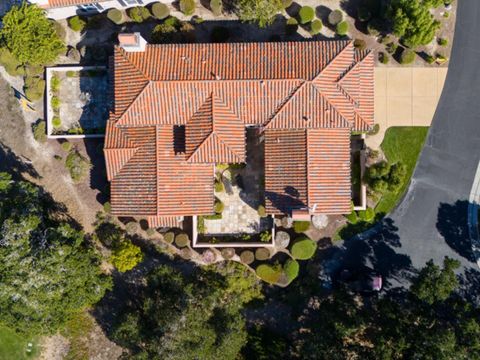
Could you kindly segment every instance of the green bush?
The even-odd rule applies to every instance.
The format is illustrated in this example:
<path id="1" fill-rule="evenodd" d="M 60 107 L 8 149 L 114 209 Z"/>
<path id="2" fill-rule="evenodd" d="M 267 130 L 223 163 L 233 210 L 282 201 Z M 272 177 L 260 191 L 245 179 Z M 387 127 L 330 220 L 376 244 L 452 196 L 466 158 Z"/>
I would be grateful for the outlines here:
<path id="1" fill-rule="evenodd" d="M 438 44 L 441 46 L 446 46 L 448 44 L 448 40 L 445 38 L 439 38 L 438 40 Z"/>
<path id="2" fill-rule="evenodd" d="M 310 226 L 310 222 L 308 221 L 294 221 L 293 224 L 293 228 L 296 233 L 302 233 L 308 230 Z"/>
<path id="3" fill-rule="evenodd" d="M 187 234 L 183 233 L 181 233 L 175 236 L 175 243 L 178 247 L 182 248 L 187 246 L 190 242 L 190 240 Z"/>
<path id="4" fill-rule="evenodd" d="M 33 136 L 36 141 L 40 143 L 44 143 L 47 141 L 46 130 L 46 122 L 42 120 L 41 120 L 32 125 Z"/>
<path id="5" fill-rule="evenodd" d="M 163 237 L 164 241 L 168 243 L 168 244 L 172 244 L 173 243 L 175 238 L 175 234 L 172 232 L 168 232 L 166 233 L 165 233 Z"/>
<path id="6" fill-rule="evenodd" d="M 133 21 L 137 23 L 141 23 L 150 17 L 151 15 L 149 11 L 146 7 L 139 6 L 135 7 L 134 7 L 127 10 L 128 11 L 128 15 L 131 19 Z"/>
<path id="7" fill-rule="evenodd" d="M 290 7 L 292 5 L 293 1 L 294 0 L 282 0 L 282 5 L 284 9 L 286 9 Z"/>
<path id="8" fill-rule="evenodd" d="M 215 192 L 223 192 L 225 190 L 224 185 L 222 181 L 217 181 L 219 180 L 215 181 L 215 183 L 214 188 Z"/>
<path id="9" fill-rule="evenodd" d="M 223 258 L 227 260 L 232 259 L 235 255 L 235 249 L 233 248 L 224 248 L 221 250 L 221 254 Z"/>
<path id="10" fill-rule="evenodd" d="M 385 52 L 380 52 L 379 55 L 379 59 L 380 63 L 384 64 L 388 64 L 389 62 L 389 58 L 388 54 L 384 53 Z"/>
<path id="11" fill-rule="evenodd" d="M 180 6 L 180 10 L 184 15 L 189 16 L 194 14 L 196 3 L 195 5 L 195 0 L 180 0 L 179 5 Z"/>
<path id="12" fill-rule="evenodd" d="M 312 240 L 305 236 L 302 236 L 297 239 L 292 246 L 290 251 L 293 258 L 300 260 L 308 260 L 314 255 L 317 248 L 317 244 Z"/>
<path id="13" fill-rule="evenodd" d="M 353 45 L 354 43 L 354 47 L 359 50 L 365 50 L 366 48 L 366 42 L 364 40 L 360 39 L 355 39 Z"/>
<path id="14" fill-rule="evenodd" d="M 406 165 L 400 162 L 399 162 L 397 163 L 396 163 L 391 166 L 388 178 L 388 189 L 391 191 L 395 191 L 402 185 L 405 180 L 407 172 L 407 170 Z"/>
<path id="15" fill-rule="evenodd" d="M 0 48 L 0 65 L 1 65 L 6 68 L 5 69 L 8 74 L 12 76 L 20 76 L 25 74 L 25 70 L 21 63 L 16 60 L 16 59 L 10 51 L 6 48 Z"/>
<path id="16" fill-rule="evenodd" d="M 401 54 L 399 63 L 404 65 L 413 63 L 415 61 L 416 53 L 413 51 L 409 49 L 404 49 Z"/>
<path id="17" fill-rule="evenodd" d="M 118 25 L 123 23 L 124 21 L 123 12 L 117 9 L 113 8 L 107 11 L 107 18 L 115 24 L 117 24 Z"/>
<path id="18" fill-rule="evenodd" d="M 67 19 L 68 25 L 73 31 L 79 32 L 84 30 L 86 25 L 87 24 L 85 20 L 84 20 L 78 16 L 74 16 Z"/>
<path id="19" fill-rule="evenodd" d="M 285 263 L 283 267 L 284 272 L 287 278 L 289 283 L 291 283 L 298 276 L 300 267 L 298 262 L 296 260 L 292 259 L 288 259 Z"/>
<path id="20" fill-rule="evenodd" d="M 323 25 L 321 21 L 322 20 L 316 19 L 312 21 L 310 27 L 310 34 L 313 35 L 319 34 L 323 26 Z"/>
<path id="21" fill-rule="evenodd" d="M 69 152 L 72 148 L 73 144 L 67 141 L 66 141 L 62 143 L 61 146 L 64 151 Z"/>
<path id="22" fill-rule="evenodd" d="M 58 111 L 60 107 L 60 99 L 56 96 L 52 96 L 51 101 L 51 106 L 54 111 Z"/>
<path id="23" fill-rule="evenodd" d="M 103 209 L 105 213 L 110 213 L 111 211 L 111 203 L 109 202 L 105 202 L 103 205 Z"/>
<path id="24" fill-rule="evenodd" d="M 122 240 L 119 244 L 115 246 L 112 252 L 110 259 L 111 262 L 119 272 L 125 272 L 131 270 L 143 260 L 143 254 L 140 248 L 128 240 Z"/>
<path id="25" fill-rule="evenodd" d="M 52 19 L 50 19 L 50 21 L 53 26 L 58 37 L 59 38 L 63 41 L 65 41 L 66 36 L 66 32 L 64 28 L 61 23 Z"/>
<path id="26" fill-rule="evenodd" d="M 266 260 L 270 258 L 271 254 L 269 249 L 265 248 L 257 248 L 255 252 L 255 258 L 260 261 Z"/>
<path id="27" fill-rule="evenodd" d="M 282 267 L 278 264 L 271 266 L 273 265 L 265 264 L 261 264 L 256 268 L 256 272 L 257 276 L 261 278 L 264 281 L 271 284 L 276 284 L 279 280 L 282 274 Z"/>
<path id="28" fill-rule="evenodd" d="M 286 22 L 286 33 L 291 35 L 297 32 L 298 28 L 298 21 L 294 18 L 289 18 Z"/>
<path id="29" fill-rule="evenodd" d="M 78 71 L 74 71 L 70 70 L 66 72 L 66 76 L 72 78 L 72 77 L 76 77 L 79 76 L 79 72 Z"/>
<path id="30" fill-rule="evenodd" d="M 53 75 L 50 80 L 50 88 L 52 92 L 58 92 L 60 85 L 60 78 L 58 77 L 59 76 Z"/>
<path id="31" fill-rule="evenodd" d="M 210 8 L 214 16 L 218 16 L 222 15 L 223 9 L 223 5 L 222 0 L 210 0 Z"/>
<path id="32" fill-rule="evenodd" d="M 52 119 L 52 126 L 55 128 L 59 128 L 61 125 L 61 120 L 59 116 L 54 116 Z"/>
<path id="33" fill-rule="evenodd" d="M 156 25 L 153 30 L 152 33 L 152 42 L 156 44 L 163 43 L 167 43 L 174 42 L 175 37 L 177 34 L 177 30 L 175 26 L 168 24 L 166 21 L 162 24 Z"/>
<path id="34" fill-rule="evenodd" d="M 272 238 L 272 234 L 271 231 L 267 230 L 266 230 L 260 233 L 260 241 L 263 242 L 271 242 Z"/>
<path id="35" fill-rule="evenodd" d="M 300 10 L 298 14 L 299 16 L 299 20 L 300 24 L 305 24 L 309 23 L 313 20 L 315 16 L 315 12 L 313 8 L 309 6 L 303 6 Z"/>
<path id="36" fill-rule="evenodd" d="M 437 59 L 433 56 L 428 54 L 425 59 L 425 61 L 429 64 L 433 64 L 436 60 Z"/>
<path id="37" fill-rule="evenodd" d="M 252 263 L 255 259 L 254 253 L 252 251 L 248 250 L 244 250 L 240 255 L 240 259 L 243 263 L 248 265 Z"/>
<path id="38" fill-rule="evenodd" d="M 86 159 L 76 150 L 72 150 L 66 158 L 65 164 L 70 174 L 71 178 L 75 181 L 81 181 L 87 174 L 87 172 L 90 168 L 90 162 Z"/>
<path id="39" fill-rule="evenodd" d="M 335 26 L 343 21 L 343 12 L 340 10 L 334 10 L 329 14 L 328 18 L 328 22 L 333 26 Z"/>
<path id="40" fill-rule="evenodd" d="M 358 211 L 358 215 L 359 219 L 366 222 L 370 222 L 374 220 L 375 216 L 375 212 L 373 208 L 367 208 L 367 209 L 362 211 Z"/>
<path id="41" fill-rule="evenodd" d="M 264 206 L 263 205 L 259 205 L 257 211 L 258 215 L 261 217 L 266 217 L 267 213 L 266 215 L 266 210 Z"/>
<path id="42" fill-rule="evenodd" d="M 224 208 L 224 204 L 218 199 L 217 198 L 215 202 L 214 209 L 215 213 L 220 214 L 223 212 Z"/>
<path id="43" fill-rule="evenodd" d="M 151 8 L 151 12 L 153 16 L 157 19 L 162 20 L 166 18 L 170 15 L 170 10 L 168 6 L 166 4 L 162 3 L 154 3 Z"/>
<path id="44" fill-rule="evenodd" d="M 40 99 L 43 97 L 45 86 L 45 81 L 42 79 L 38 77 L 26 77 L 25 79 L 24 88 L 25 96 L 31 101 L 35 101 Z"/>
<path id="45" fill-rule="evenodd" d="M 131 221 L 127 223 L 125 227 L 128 234 L 133 235 L 137 232 L 138 228 L 138 223 L 134 221 Z"/>
<path id="46" fill-rule="evenodd" d="M 357 14 L 358 21 L 365 22 L 370 20 L 372 15 L 368 8 L 365 6 L 360 6 L 358 9 Z"/>
<path id="47" fill-rule="evenodd" d="M 37 76 L 42 77 L 44 72 L 44 67 L 41 65 L 28 65 L 26 66 L 25 67 L 25 75 L 28 76 Z"/>
<path id="48" fill-rule="evenodd" d="M 380 125 L 377 123 L 376 125 L 375 123 L 372 129 L 368 131 L 368 135 L 375 135 L 379 133 L 380 129 Z"/>
<path id="49" fill-rule="evenodd" d="M 347 34 L 349 29 L 348 23 L 345 21 L 341 21 L 343 22 L 338 23 L 336 27 L 336 32 L 338 35 L 343 36 Z"/>
<path id="50" fill-rule="evenodd" d="M 358 221 L 358 217 L 356 211 L 352 210 L 352 212 L 350 214 L 346 215 L 345 216 L 349 223 L 354 224 L 356 224 Z"/>
<path id="51" fill-rule="evenodd" d="M 391 43 L 387 43 L 385 47 L 386 51 L 390 54 L 394 54 L 397 50 L 399 45 L 393 42 L 389 42 Z"/>

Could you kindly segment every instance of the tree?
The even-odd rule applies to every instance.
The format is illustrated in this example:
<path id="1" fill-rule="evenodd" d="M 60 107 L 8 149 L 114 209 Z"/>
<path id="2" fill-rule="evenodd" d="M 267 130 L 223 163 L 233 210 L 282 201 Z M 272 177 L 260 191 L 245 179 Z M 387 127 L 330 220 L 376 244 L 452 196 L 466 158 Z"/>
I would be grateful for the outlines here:
<path id="1" fill-rule="evenodd" d="M 204 270 L 197 268 L 189 275 L 183 274 L 167 265 L 161 265 L 147 276 L 147 284 L 136 296 L 136 300 L 121 316 L 113 331 L 113 338 L 121 345 L 127 347 L 139 358 L 180 359 L 236 359 L 246 341 L 245 321 L 240 311 L 245 303 L 260 296 L 260 289 L 253 275 L 236 265 L 227 266 L 219 273 L 211 268 Z"/>
<path id="2" fill-rule="evenodd" d="M 391 21 L 394 34 L 401 38 L 402 42 L 409 47 L 415 47 L 421 45 L 425 45 L 431 42 L 435 36 L 435 32 L 439 29 L 440 25 L 439 21 L 435 20 L 428 8 L 423 2 L 416 0 L 392 0 L 386 12 L 386 17 Z"/>
<path id="3" fill-rule="evenodd" d="M 6 13 L 2 20 L 4 26 L 0 31 L 0 36 L 8 49 L 18 61 L 23 64 L 38 65 L 45 65 L 54 62 L 58 55 L 65 50 L 65 46 L 62 40 L 58 36 L 54 26 L 46 17 L 43 10 L 35 5 L 28 5 L 24 1 L 21 6 L 13 6 L 10 11 Z"/>
<path id="4" fill-rule="evenodd" d="M 22 332 L 54 332 L 73 314 L 95 303 L 102 298 L 105 292 L 111 285 L 111 279 L 103 274 L 100 268 L 100 256 L 86 241 L 82 232 L 76 230 L 68 224 L 57 221 L 61 216 L 52 202 L 39 188 L 28 182 L 22 181 L 13 181 L 6 173 L 1 173 L 0 192 L 0 291 L 0 321 L 10 327 Z"/>
<path id="5" fill-rule="evenodd" d="M 263 28 L 272 24 L 274 18 L 277 13 L 283 10 L 282 0 L 239 0 L 237 6 L 237 10 L 239 18 L 243 21 L 250 22 L 256 22 L 259 27 Z"/>
<path id="6" fill-rule="evenodd" d="M 458 286 L 458 281 L 454 272 L 460 265 L 459 261 L 451 258 L 445 257 L 442 269 L 431 260 L 427 264 L 421 271 L 413 283 L 410 291 L 419 299 L 431 305 L 436 302 L 446 300 Z"/>

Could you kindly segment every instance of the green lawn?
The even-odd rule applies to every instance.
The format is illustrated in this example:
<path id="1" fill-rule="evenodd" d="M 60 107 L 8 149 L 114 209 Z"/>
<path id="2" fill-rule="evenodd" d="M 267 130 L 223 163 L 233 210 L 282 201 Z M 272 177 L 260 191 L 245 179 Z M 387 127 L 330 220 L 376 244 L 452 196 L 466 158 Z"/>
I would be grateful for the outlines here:
<path id="1" fill-rule="evenodd" d="M 34 339 L 21 336 L 17 334 L 8 328 L 4 326 L 0 325 L 0 360 L 15 359 L 15 360 L 34 359 L 38 354 L 38 347 Z M 30 341 L 33 345 L 31 354 L 27 354 L 27 345 Z"/>
<path id="2" fill-rule="evenodd" d="M 408 186 L 420 152 L 425 141 L 428 130 L 428 127 L 392 127 L 387 130 L 383 141 L 381 147 L 385 154 L 389 162 L 394 163 L 400 161 L 407 166 L 407 175 L 404 184 L 395 192 L 389 191 L 384 194 L 375 208 L 376 213 L 382 213 L 387 214 L 395 207 L 404 193 Z"/>

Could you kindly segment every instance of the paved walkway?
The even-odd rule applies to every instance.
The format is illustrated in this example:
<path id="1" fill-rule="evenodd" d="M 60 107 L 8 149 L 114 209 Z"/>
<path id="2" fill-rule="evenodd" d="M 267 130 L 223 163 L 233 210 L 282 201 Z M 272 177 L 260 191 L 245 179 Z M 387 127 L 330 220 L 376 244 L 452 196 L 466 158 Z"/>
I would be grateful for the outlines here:
<path id="1" fill-rule="evenodd" d="M 380 134 L 367 138 L 367 145 L 373 148 L 378 148 L 383 138 L 384 133 L 388 127 L 395 126 L 430 126 L 432 120 L 443 88 L 448 68 L 387 67 L 377 67 L 375 70 L 375 120 L 380 126 Z"/>

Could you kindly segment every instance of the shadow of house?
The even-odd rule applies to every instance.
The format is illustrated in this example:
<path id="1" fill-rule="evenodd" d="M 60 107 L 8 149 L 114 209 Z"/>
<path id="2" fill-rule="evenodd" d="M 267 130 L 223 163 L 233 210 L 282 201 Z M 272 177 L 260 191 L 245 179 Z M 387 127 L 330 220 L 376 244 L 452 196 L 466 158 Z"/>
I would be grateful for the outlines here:
<path id="1" fill-rule="evenodd" d="M 469 202 L 465 200 L 459 200 L 452 204 L 441 203 L 438 210 L 437 221 L 436 226 L 439 232 L 444 238 L 447 244 L 456 252 L 461 256 L 474 263 L 475 257 L 472 248 L 472 242 L 470 238 L 468 222 L 468 212 Z"/>

